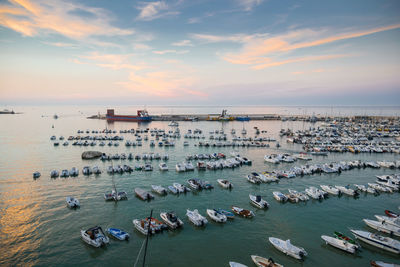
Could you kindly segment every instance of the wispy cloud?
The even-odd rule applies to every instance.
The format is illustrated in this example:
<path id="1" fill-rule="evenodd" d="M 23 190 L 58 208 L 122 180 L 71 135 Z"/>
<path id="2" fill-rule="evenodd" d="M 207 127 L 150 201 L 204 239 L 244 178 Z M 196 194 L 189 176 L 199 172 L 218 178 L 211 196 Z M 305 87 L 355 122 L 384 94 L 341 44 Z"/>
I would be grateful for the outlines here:
<path id="1" fill-rule="evenodd" d="M 145 51 L 153 49 L 151 47 L 151 46 L 145 44 L 139 43 L 133 45 L 134 50 L 138 50 Z"/>
<path id="2" fill-rule="evenodd" d="M 109 36 L 126 35 L 132 34 L 133 30 L 122 29 L 111 25 L 111 17 L 104 9 L 88 7 L 78 4 L 70 2 L 47 1 L 41 0 L 36 1 L 24 0 L 13 0 L 7 5 L 0 5 L 0 25 L 9 28 L 26 36 L 33 36 L 50 33 L 56 33 L 72 39 L 82 39 L 90 36 L 97 35 Z M 75 10 L 83 10 L 94 15 L 90 21 L 72 12 Z"/>
<path id="3" fill-rule="evenodd" d="M 148 21 L 168 16 L 176 15 L 180 13 L 177 11 L 171 11 L 168 5 L 163 1 L 158 1 L 154 2 L 143 2 L 136 8 L 141 11 L 137 17 L 137 20 Z"/>
<path id="4" fill-rule="evenodd" d="M 187 46 L 193 46 L 192 42 L 190 41 L 192 40 L 183 40 L 181 41 L 180 41 L 172 43 L 173 46 L 180 46 L 178 47 Z"/>
<path id="5" fill-rule="evenodd" d="M 185 54 L 189 52 L 188 50 L 179 50 L 181 51 L 175 50 L 161 50 L 159 51 L 153 51 L 154 54 L 164 55 L 165 54 Z"/>
<path id="6" fill-rule="evenodd" d="M 99 52 L 95 51 L 88 54 L 89 55 L 85 55 L 79 56 L 80 60 L 77 59 L 72 62 L 79 64 L 85 64 L 90 63 L 105 68 L 109 68 L 115 70 L 127 69 L 130 70 L 141 70 L 149 67 L 145 63 L 137 64 L 133 64 L 129 62 L 133 54 L 103 54 Z M 81 61 L 85 59 L 87 61 Z"/>
<path id="7" fill-rule="evenodd" d="M 259 5 L 264 1 L 262 0 L 237 0 L 236 3 L 246 11 L 250 11 L 255 7 Z"/>
<path id="8" fill-rule="evenodd" d="M 252 65 L 252 69 L 260 69 L 298 62 L 330 59 L 342 57 L 350 55 L 332 55 L 304 56 L 300 58 L 294 58 L 288 53 L 295 50 L 319 46 L 342 40 L 350 39 L 364 36 L 384 31 L 400 28 L 400 24 L 396 24 L 377 28 L 374 28 L 362 31 L 354 31 L 341 34 L 333 34 L 328 30 L 317 30 L 307 29 L 295 30 L 279 35 L 272 36 L 267 34 L 259 34 L 247 35 L 239 34 L 224 36 L 197 34 L 193 34 L 192 37 L 207 42 L 230 42 L 241 43 L 242 47 L 240 51 L 221 54 L 222 58 L 227 61 L 234 64 L 243 64 Z M 281 55 L 286 59 L 277 60 Z"/>
<path id="9" fill-rule="evenodd" d="M 48 45 L 59 47 L 72 48 L 78 48 L 78 45 L 70 43 L 56 42 L 41 42 Z"/>

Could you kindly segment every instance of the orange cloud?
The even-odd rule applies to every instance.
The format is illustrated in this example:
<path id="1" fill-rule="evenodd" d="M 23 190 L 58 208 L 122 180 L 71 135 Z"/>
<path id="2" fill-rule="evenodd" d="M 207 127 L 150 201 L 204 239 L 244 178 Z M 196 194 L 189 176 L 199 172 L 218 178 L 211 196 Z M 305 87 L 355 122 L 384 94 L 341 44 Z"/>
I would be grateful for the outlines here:
<path id="1" fill-rule="evenodd" d="M 105 35 L 109 36 L 122 35 L 128 35 L 134 32 L 131 30 L 125 30 L 111 26 L 109 17 L 103 9 L 87 7 L 69 2 L 46 1 L 40 0 L 35 2 L 28 0 L 11 0 L 11 6 L 0 5 L 0 25 L 9 28 L 26 36 L 34 36 L 40 33 L 54 32 L 73 39 L 81 39 L 93 35 Z M 88 21 L 76 15 L 70 13 L 77 9 L 82 9 L 94 15 L 92 19 Z"/>
<path id="2" fill-rule="evenodd" d="M 360 37 L 376 33 L 400 28 L 400 24 L 395 24 L 371 29 L 363 31 L 351 32 L 343 34 L 336 34 L 322 38 L 319 36 L 327 35 L 326 31 L 316 31 L 309 29 L 305 29 L 293 31 L 284 34 L 271 37 L 266 34 L 262 34 L 244 35 L 238 34 L 227 36 L 221 36 L 197 34 L 191 35 L 195 38 L 211 42 L 231 42 L 242 43 L 243 45 L 240 51 L 235 53 L 227 53 L 222 55 L 223 59 L 233 64 L 253 65 L 252 69 L 259 69 L 297 62 L 312 60 L 322 60 L 343 57 L 343 55 L 330 55 L 318 56 L 281 60 L 274 60 L 281 55 L 288 57 L 287 53 L 299 49 L 319 46 L 337 41 Z"/>

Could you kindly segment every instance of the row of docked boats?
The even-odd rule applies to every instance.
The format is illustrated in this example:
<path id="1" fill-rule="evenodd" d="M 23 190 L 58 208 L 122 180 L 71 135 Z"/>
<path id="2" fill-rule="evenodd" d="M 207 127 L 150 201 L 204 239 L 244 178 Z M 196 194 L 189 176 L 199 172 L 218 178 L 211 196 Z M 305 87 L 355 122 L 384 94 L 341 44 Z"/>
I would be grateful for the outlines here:
<path id="1" fill-rule="evenodd" d="M 103 161 L 118 160 L 134 160 L 132 159 L 139 160 L 166 160 L 170 159 L 168 154 L 153 153 L 146 153 L 138 154 L 134 155 L 133 153 L 124 154 L 126 153 L 117 154 L 119 153 L 113 154 L 109 154 L 103 153 L 101 157 L 99 158 Z"/>
<path id="2" fill-rule="evenodd" d="M 64 178 L 71 177 L 75 177 L 79 175 L 79 169 L 78 169 L 75 167 L 74 167 L 70 169 L 72 170 L 65 169 L 61 170 L 61 172 L 57 170 L 52 170 L 50 173 L 50 177 L 53 178 L 61 177 Z M 97 166 L 95 166 L 92 168 L 89 166 L 85 166 L 84 168 L 83 166 L 82 173 L 85 175 L 89 175 L 93 174 L 98 175 L 102 173 L 101 169 Z M 34 172 L 33 174 L 33 178 L 38 178 L 41 176 L 40 172 Z"/>
<path id="3" fill-rule="evenodd" d="M 199 141 L 197 145 L 196 143 L 195 146 L 202 147 L 238 147 L 236 148 L 243 147 L 255 147 L 268 148 L 271 146 L 267 143 L 255 141 L 246 141 L 248 142 L 241 141 L 243 142 L 235 141 L 221 141 L 217 142 Z"/>

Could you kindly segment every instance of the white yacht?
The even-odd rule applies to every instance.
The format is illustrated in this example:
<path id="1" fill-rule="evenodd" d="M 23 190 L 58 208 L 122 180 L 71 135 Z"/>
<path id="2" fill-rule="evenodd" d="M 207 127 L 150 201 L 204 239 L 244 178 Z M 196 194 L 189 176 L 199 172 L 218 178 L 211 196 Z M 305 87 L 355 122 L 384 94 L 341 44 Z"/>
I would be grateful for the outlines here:
<path id="1" fill-rule="evenodd" d="M 205 226 L 208 222 L 208 221 L 204 216 L 200 215 L 197 209 L 196 209 L 192 211 L 188 209 L 186 214 L 188 218 L 194 225 L 199 226 Z"/>
<path id="2" fill-rule="evenodd" d="M 303 259 L 304 256 L 307 256 L 307 253 L 304 248 L 293 246 L 295 245 L 292 245 L 289 239 L 285 241 L 277 238 L 272 237 L 268 237 L 270 242 L 273 246 L 287 255 L 295 258 L 300 260 Z"/>

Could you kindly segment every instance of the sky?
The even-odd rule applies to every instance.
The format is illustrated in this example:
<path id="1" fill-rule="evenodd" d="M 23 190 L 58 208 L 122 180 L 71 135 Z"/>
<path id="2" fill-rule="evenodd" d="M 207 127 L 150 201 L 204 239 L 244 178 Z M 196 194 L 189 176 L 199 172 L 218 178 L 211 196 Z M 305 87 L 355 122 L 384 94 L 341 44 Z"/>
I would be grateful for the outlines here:
<path id="1" fill-rule="evenodd" d="M 42 0 L 0 0 L 0 104 L 47 104 L 220 105 L 400 105 L 400 0 L 372 0 L 336 1 L 228 0 L 119 1 L 99 0 L 62 1 Z"/>

